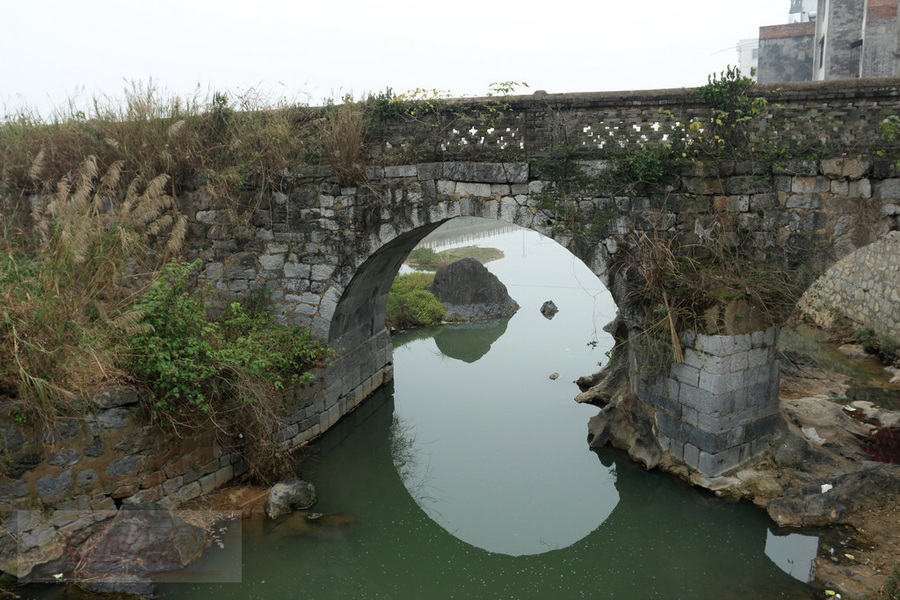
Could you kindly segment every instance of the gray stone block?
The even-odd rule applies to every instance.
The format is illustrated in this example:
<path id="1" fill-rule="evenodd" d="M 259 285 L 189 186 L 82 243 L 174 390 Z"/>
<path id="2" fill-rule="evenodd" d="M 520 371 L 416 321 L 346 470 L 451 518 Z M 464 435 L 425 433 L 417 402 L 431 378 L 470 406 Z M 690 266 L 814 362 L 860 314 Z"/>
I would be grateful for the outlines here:
<path id="1" fill-rule="evenodd" d="M 699 448 L 689 443 L 685 443 L 683 447 L 683 458 L 684 462 L 694 469 L 698 469 L 700 464 L 699 460 L 700 452 Z"/>
<path id="2" fill-rule="evenodd" d="M 143 462 L 143 457 L 136 455 L 127 455 L 113 459 L 107 466 L 105 472 L 108 477 L 115 479 L 124 477 L 136 473 L 140 468 Z"/>
<path id="3" fill-rule="evenodd" d="M 699 384 L 700 370 L 685 363 L 676 363 L 671 366 L 670 373 L 673 378 L 679 382 L 690 386 L 697 387 Z"/>
<path id="4" fill-rule="evenodd" d="M 65 469 L 59 476 L 55 476 L 48 474 L 40 478 L 35 484 L 35 489 L 42 500 L 52 500 L 57 498 L 62 495 L 67 488 L 71 481 L 72 469 Z"/>
<path id="5" fill-rule="evenodd" d="M 715 453 L 711 453 L 701 450 L 699 458 L 699 463 L 698 470 L 703 474 L 707 476 L 717 476 L 740 465 L 742 456 L 740 447 L 736 447 Z"/>
<path id="6" fill-rule="evenodd" d="M 701 371 L 698 384 L 699 389 L 710 393 L 715 396 L 722 396 L 730 394 L 745 387 L 744 372 L 728 372 L 719 374 Z"/>
<path id="7" fill-rule="evenodd" d="M 433 180 L 443 178 L 443 163 L 422 163 L 415 166 L 417 170 L 416 174 L 418 181 Z"/>
<path id="8" fill-rule="evenodd" d="M 715 452 L 719 450 L 719 443 L 716 435 L 689 424 L 681 421 L 679 435 L 671 435 L 670 437 L 692 444 L 701 450 L 709 452 Z"/>
<path id="9" fill-rule="evenodd" d="M 55 466 L 68 467 L 76 464 L 82 459 L 82 454 L 78 451 L 74 449 L 63 449 L 49 455 L 47 459 L 48 464 Z"/>
<path id="10" fill-rule="evenodd" d="M 729 356 L 738 352 L 744 352 L 750 350 L 751 346 L 751 336 L 747 334 L 731 336 L 723 335 L 708 335 L 698 334 L 695 344 L 695 348 L 699 351 L 716 356 Z"/>
<path id="11" fill-rule="evenodd" d="M 399 166 L 384 166 L 384 178 L 390 178 L 417 177 L 417 165 L 403 165 Z"/>
<path id="12" fill-rule="evenodd" d="M 180 475 L 173 478 L 166 480 L 162 485 L 162 490 L 163 494 L 168 496 L 177 492 L 184 484 L 184 477 Z"/>

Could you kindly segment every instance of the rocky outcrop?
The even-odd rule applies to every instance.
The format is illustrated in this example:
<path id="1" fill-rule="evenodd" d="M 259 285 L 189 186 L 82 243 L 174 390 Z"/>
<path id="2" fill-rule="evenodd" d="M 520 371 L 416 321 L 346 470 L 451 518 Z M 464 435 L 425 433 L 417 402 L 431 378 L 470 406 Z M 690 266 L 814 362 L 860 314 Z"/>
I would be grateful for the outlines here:
<path id="1" fill-rule="evenodd" d="M 615 398 L 588 422 L 588 439 L 591 449 L 598 449 L 608 444 L 626 451 L 631 459 L 650 469 L 656 468 L 663 456 L 663 452 L 655 434 L 655 417 L 653 408 L 633 394 L 629 393 Z"/>
<path id="2" fill-rule="evenodd" d="M 292 512 L 309 508 L 316 502 L 317 497 L 314 485 L 293 476 L 287 476 L 281 481 L 274 485 L 269 493 L 265 505 L 265 511 L 269 518 L 274 519 Z"/>
<path id="3" fill-rule="evenodd" d="M 111 503 L 106 509 L 69 511 L 46 513 L 36 510 L 16 510 L 3 522 L 0 549 L 0 570 L 18 577 L 23 582 L 75 583 L 98 591 L 148 594 L 152 592 L 151 574 L 178 570 L 200 558 L 208 547 L 209 537 L 206 529 L 188 523 L 158 505 L 124 505 L 118 511 Z"/>
<path id="4" fill-rule="evenodd" d="M 512 316 L 520 307 L 509 295 L 505 285 L 475 258 L 465 258 L 439 269 L 432 284 L 427 289 L 447 308 L 447 318 L 466 320 L 486 320 Z"/>
<path id="5" fill-rule="evenodd" d="M 829 587 L 857 595 L 872 594 L 896 566 L 896 548 L 900 543 L 895 512 L 880 507 L 896 507 L 900 496 L 900 465 L 874 461 L 873 432 L 900 426 L 900 412 L 882 409 L 869 402 L 840 403 L 834 390 L 844 390 L 809 358 L 792 351 L 780 354 L 785 363 L 792 395 L 780 397 L 777 432 L 766 449 L 758 456 L 719 476 L 705 476 L 655 444 L 659 415 L 656 406 L 643 402 L 631 392 L 614 365 L 578 382 L 587 389 L 578 399 L 604 406 L 589 424 L 589 443 L 595 449 L 608 444 L 626 450 L 631 458 L 649 468 L 660 468 L 722 497 L 735 500 L 748 499 L 764 510 L 777 526 L 789 528 L 849 525 L 859 531 L 878 532 L 852 551 L 821 556 L 816 559 L 816 579 Z M 804 381 L 812 383 L 812 389 L 828 389 L 818 394 L 800 395 Z"/>

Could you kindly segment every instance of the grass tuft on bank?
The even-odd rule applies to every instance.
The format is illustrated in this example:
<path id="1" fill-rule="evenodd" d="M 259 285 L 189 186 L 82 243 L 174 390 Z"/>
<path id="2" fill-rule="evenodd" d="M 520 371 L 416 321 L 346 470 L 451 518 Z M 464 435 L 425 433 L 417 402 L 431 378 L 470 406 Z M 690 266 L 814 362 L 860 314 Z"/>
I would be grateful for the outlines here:
<path id="1" fill-rule="evenodd" d="M 409 273 L 396 277 L 389 292 L 386 310 L 386 327 L 390 330 L 399 330 L 440 324 L 447 310 L 426 288 L 434 281 L 434 275 L 429 273 Z"/>

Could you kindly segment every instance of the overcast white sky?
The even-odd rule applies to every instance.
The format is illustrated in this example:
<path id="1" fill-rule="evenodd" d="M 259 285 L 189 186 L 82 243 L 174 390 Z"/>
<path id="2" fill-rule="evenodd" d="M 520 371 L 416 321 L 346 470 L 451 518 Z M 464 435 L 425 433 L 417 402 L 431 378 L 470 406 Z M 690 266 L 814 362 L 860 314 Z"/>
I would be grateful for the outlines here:
<path id="1" fill-rule="evenodd" d="M 6 113 L 26 105 L 43 113 L 73 97 L 84 104 L 94 96 L 120 97 L 128 81 L 155 82 L 170 95 L 261 89 L 277 96 L 319 104 L 323 99 L 351 92 L 357 97 L 391 87 L 397 93 L 417 88 L 448 90 L 456 95 L 483 95 L 493 81 L 527 81 L 527 94 L 540 88 L 551 93 L 690 87 L 706 83 L 707 75 L 737 63 L 736 42 L 758 36 L 758 26 L 787 23 L 790 0 L 580 0 L 529 1 L 455 0 L 449 2 L 394 0 L 35 0 L 0 0 L 0 98 Z"/>

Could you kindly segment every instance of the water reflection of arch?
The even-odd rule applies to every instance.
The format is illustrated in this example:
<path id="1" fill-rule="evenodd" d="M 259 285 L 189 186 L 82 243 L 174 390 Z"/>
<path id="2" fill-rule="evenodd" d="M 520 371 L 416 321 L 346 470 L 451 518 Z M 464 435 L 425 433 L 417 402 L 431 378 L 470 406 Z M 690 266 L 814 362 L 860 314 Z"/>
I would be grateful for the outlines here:
<path id="1" fill-rule="evenodd" d="M 599 453 L 600 462 L 615 469 L 620 501 L 606 520 L 574 545 L 537 555 L 511 556 L 488 552 L 462 542 L 431 519 L 408 491 L 394 465 L 392 451 L 397 442 L 391 438 L 394 415 L 392 391 L 386 386 L 324 438 L 321 446 L 331 457 L 312 478 L 322 490 L 342 488 L 345 494 L 363 494 L 370 499 L 360 513 L 352 515 L 378 539 L 379 548 L 368 546 L 358 554 L 344 557 L 353 570 L 341 572 L 341 577 L 361 578 L 389 597 L 455 596 L 537 598 L 586 596 L 608 598 L 730 598 L 763 597 L 814 598 L 811 590 L 774 566 L 764 553 L 769 523 L 763 513 L 751 506 L 723 502 L 664 475 L 646 472 L 615 452 Z M 343 465 L 352 458 L 360 462 L 350 477 L 334 471 L 333 465 Z M 379 552 L 377 562 L 363 564 L 361 555 Z M 409 543 L 407 532 L 414 531 L 418 544 Z M 500 578 L 503 588 L 492 586 Z"/>

